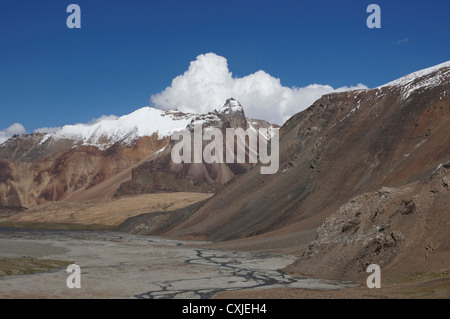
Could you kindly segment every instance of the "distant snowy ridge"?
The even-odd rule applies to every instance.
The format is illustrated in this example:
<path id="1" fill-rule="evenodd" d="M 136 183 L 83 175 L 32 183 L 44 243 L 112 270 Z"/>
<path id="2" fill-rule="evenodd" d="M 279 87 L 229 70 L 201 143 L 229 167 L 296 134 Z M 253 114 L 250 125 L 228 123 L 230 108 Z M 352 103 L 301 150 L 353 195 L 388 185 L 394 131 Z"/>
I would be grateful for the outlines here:
<path id="1" fill-rule="evenodd" d="M 128 144 L 140 137 L 158 134 L 159 139 L 169 136 L 174 132 L 184 129 L 196 116 L 192 114 L 186 114 L 175 111 L 162 110 L 149 107 L 144 107 L 126 115 L 114 119 L 105 119 L 93 124 L 85 124 L 67 125 L 59 129 L 55 132 L 46 134 L 41 141 L 42 144 L 50 138 L 57 140 L 65 139 L 74 140 L 84 145 L 90 145 L 105 149 L 118 142 L 123 142 Z"/>
<path id="2" fill-rule="evenodd" d="M 47 141 L 68 140 L 75 141 L 74 147 L 81 145 L 88 146 L 94 146 L 102 150 L 104 150 L 119 142 L 129 145 L 140 137 L 158 135 L 158 139 L 169 137 L 172 133 L 186 129 L 191 129 L 197 124 L 205 125 L 206 130 L 209 126 L 216 127 L 220 127 L 225 114 L 238 118 L 240 115 L 243 120 L 251 129 L 256 131 L 259 126 L 257 120 L 247 119 L 245 117 L 243 108 L 239 102 L 231 98 L 218 110 L 205 114 L 199 114 L 183 113 L 176 110 L 163 110 L 150 107 L 143 107 L 129 114 L 120 117 L 112 116 L 103 117 L 93 123 L 85 124 L 66 125 L 60 128 L 47 132 L 42 138 L 40 145 Z M 269 125 L 269 135 L 273 134 L 271 125 Z"/>
<path id="3" fill-rule="evenodd" d="M 447 79 L 450 75 L 450 61 L 447 61 L 438 65 L 428 68 L 411 73 L 398 79 L 378 87 L 376 88 L 380 89 L 385 87 L 400 86 L 402 89 L 402 93 L 404 98 L 408 97 L 415 91 L 421 88 L 426 87 L 432 87 L 438 85 Z M 435 72 L 437 72 L 435 76 L 429 76 Z"/>

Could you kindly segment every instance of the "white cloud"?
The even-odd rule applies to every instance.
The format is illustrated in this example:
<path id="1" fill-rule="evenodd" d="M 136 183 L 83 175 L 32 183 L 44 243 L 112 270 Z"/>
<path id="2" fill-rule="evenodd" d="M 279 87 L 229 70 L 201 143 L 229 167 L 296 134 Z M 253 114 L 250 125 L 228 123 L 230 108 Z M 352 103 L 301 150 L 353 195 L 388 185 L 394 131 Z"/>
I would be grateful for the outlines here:
<path id="1" fill-rule="evenodd" d="M 53 133 L 59 130 L 61 128 L 59 127 L 42 127 L 44 128 L 39 128 L 34 130 L 33 133 Z"/>
<path id="2" fill-rule="evenodd" d="M 83 126 L 88 126 L 96 124 L 102 121 L 113 121 L 118 119 L 118 117 L 114 115 L 103 115 L 98 118 L 94 118 L 92 119 L 87 123 L 78 123 L 74 125 Z M 39 128 L 35 130 L 34 129 L 34 133 L 55 133 L 61 129 L 61 127 L 42 127 L 44 128 Z"/>
<path id="3" fill-rule="evenodd" d="M 118 117 L 114 115 L 103 115 L 98 118 L 95 118 L 90 121 L 89 121 L 87 125 L 91 125 L 96 124 L 102 121 L 113 121 L 118 119 Z"/>
<path id="4" fill-rule="evenodd" d="M 396 41 L 394 41 L 394 44 L 399 45 L 404 44 L 408 42 L 409 42 L 409 38 L 404 38 L 404 39 Z"/>
<path id="5" fill-rule="evenodd" d="M 9 127 L 5 129 L 0 131 L 0 144 L 4 143 L 5 142 L 10 138 L 15 135 L 20 134 L 24 134 L 26 133 L 26 129 L 25 128 L 22 124 L 18 123 L 15 123 Z"/>
<path id="6" fill-rule="evenodd" d="M 282 86 L 280 80 L 261 70 L 241 78 L 235 78 L 229 70 L 226 59 L 213 53 L 208 53 L 203 55 L 199 55 L 196 60 L 191 62 L 187 71 L 182 75 L 177 76 L 172 82 L 171 86 L 159 93 L 151 96 L 151 102 L 155 107 L 165 109 L 177 109 L 183 112 L 200 113 L 205 113 L 221 107 L 228 98 L 232 97 L 240 101 L 244 108 L 246 116 L 266 120 L 273 123 L 282 124 L 293 115 L 307 108 L 322 95 L 337 91 L 343 91 L 355 89 L 368 89 L 363 83 L 356 86 L 335 89 L 328 85 L 313 84 L 300 88 Z"/>

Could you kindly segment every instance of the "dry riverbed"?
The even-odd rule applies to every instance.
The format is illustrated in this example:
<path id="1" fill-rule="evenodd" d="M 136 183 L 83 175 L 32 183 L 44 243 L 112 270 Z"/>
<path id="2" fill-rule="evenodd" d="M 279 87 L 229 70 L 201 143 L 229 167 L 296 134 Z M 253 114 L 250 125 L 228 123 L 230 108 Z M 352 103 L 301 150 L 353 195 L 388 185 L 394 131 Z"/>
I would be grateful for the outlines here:
<path id="1" fill-rule="evenodd" d="M 89 231 L 23 230 L 2 228 L 0 232 L 0 257 L 13 268 L 23 270 L 0 275 L 0 298 L 189 298 L 210 298 L 221 292 L 231 292 L 239 290 L 296 289 L 334 290 L 354 286 L 350 283 L 300 278 L 285 274 L 280 270 L 294 261 L 294 256 L 218 250 L 204 248 L 204 242 L 188 242 L 110 232 Z M 69 275 L 66 271 L 66 265 L 74 263 L 81 267 L 81 289 L 68 289 L 66 282 Z M 24 261 L 29 262 L 24 267 Z"/>

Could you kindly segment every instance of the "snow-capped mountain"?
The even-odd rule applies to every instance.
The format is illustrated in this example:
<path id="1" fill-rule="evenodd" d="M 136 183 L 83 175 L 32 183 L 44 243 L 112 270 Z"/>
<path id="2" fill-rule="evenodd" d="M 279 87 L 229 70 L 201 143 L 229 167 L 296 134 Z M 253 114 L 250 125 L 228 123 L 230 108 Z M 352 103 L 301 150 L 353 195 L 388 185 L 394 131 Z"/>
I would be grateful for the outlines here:
<path id="1" fill-rule="evenodd" d="M 231 166 L 223 165 L 219 175 L 214 175 L 218 168 L 214 166 L 199 170 L 178 167 L 174 177 L 174 167 L 165 164 L 170 164 L 171 134 L 186 129 L 193 131 L 194 124 L 201 124 L 205 128 L 216 128 L 237 127 L 255 129 L 263 127 L 271 129 L 272 125 L 265 121 L 246 118 L 243 108 L 238 101 L 230 97 L 221 108 L 205 114 L 190 114 L 172 110 L 162 110 L 149 107 L 143 107 L 127 115 L 119 117 L 108 117 L 89 124 L 66 125 L 49 133 L 39 133 L 20 135 L 11 138 L 0 146 L 0 164 L 2 171 L 0 178 L 0 206 L 28 206 L 38 205 L 46 201 L 91 199 L 101 196 L 111 196 L 118 190 L 117 194 L 151 192 L 162 190 L 183 190 L 210 191 L 216 189 L 235 175 L 245 172 L 250 166 L 240 165 Z M 158 182 L 150 181 L 148 170 L 153 170 L 156 164 L 159 168 L 158 174 L 149 174 L 154 178 L 158 177 Z"/>
<path id="2" fill-rule="evenodd" d="M 244 109 L 237 100 L 230 97 L 222 107 L 207 114 L 200 114 L 184 113 L 172 110 L 163 110 L 150 107 L 143 107 L 125 116 L 102 119 L 92 124 L 84 124 L 66 125 L 52 132 L 43 135 L 40 144 L 47 142 L 53 142 L 63 140 L 69 140 L 74 141 L 75 146 L 95 146 L 101 150 L 105 150 L 117 143 L 122 143 L 126 145 L 130 145 L 138 139 L 142 137 L 149 137 L 156 134 L 160 140 L 169 137 L 172 133 L 186 129 L 192 129 L 195 124 L 201 124 L 206 127 L 220 127 L 223 122 L 230 122 L 230 127 L 241 127 L 245 129 L 249 127 L 256 129 L 262 126 L 272 127 L 267 122 L 259 120 L 249 119 L 245 117 Z"/>
<path id="3" fill-rule="evenodd" d="M 58 140 L 73 140 L 78 142 L 82 145 L 88 145 L 95 146 L 101 149 L 105 149 L 116 143 L 121 142 L 129 144 L 141 137 L 157 134 L 159 139 L 169 136 L 174 132 L 184 129 L 196 116 L 192 114 L 184 114 L 176 111 L 164 110 L 148 107 L 143 107 L 127 115 L 111 119 L 104 119 L 92 124 L 85 124 L 67 125 L 52 133 L 45 134 L 41 142 L 42 144 L 49 139 Z"/>

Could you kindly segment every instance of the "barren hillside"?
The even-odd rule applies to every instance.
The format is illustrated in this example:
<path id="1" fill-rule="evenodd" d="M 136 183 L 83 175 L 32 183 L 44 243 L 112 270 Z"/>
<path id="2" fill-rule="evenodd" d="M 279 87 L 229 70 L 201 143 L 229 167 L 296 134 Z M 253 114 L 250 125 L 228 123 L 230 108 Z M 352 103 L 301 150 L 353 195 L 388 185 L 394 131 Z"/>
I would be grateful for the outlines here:
<path id="1" fill-rule="evenodd" d="M 148 215 L 126 221 L 121 229 L 130 230 L 135 222 L 148 227 L 146 233 L 178 238 L 211 240 L 217 242 L 216 247 L 260 249 L 274 249 L 302 253 L 317 236 L 319 240 L 308 251 L 320 244 L 321 232 L 327 230 L 325 225 L 316 234 L 316 229 L 332 215 L 341 220 L 342 211 L 357 198 L 358 205 L 351 214 L 363 214 L 371 210 L 373 204 L 383 213 L 378 218 L 360 221 L 365 228 L 357 230 L 363 232 L 378 226 L 398 210 L 406 209 L 415 203 L 416 211 L 407 218 L 419 221 L 430 219 L 438 224 L 446 223 L 450 217 L 448 188 L 442 186 L 437 194 L 431 196 L 427 187 L 438 187 L 439 181 L 430 186 L 416 186 L 426 181 L 438 167 L 450 160 L 450 62 L 438 66 L 417 72 L 378 88 L 325 95 L 306 110 L 293 116 L 281 127 L 280 152 L 280 171 L 274 175 L 261 175 L 257 167 L 234 179 L 198 209 L 181 210 L 173 213 L 181 218 L 170 217 L 163 226 L 152 223 L 153 216 Z M 402 262 L 409 262 L 418 251 L 424 255 L 424 243 L 418 238 L 438 238 L 440 243 L 448 242 L 449 232 L 438 227 L 418 226 L 417 230 L 420 234 L 413 241 L 414 231 L 406 230 L 407 224 L 400 217 L 410 215 L 399 212 L 391 229 L 382 228 L 388 242 L 404 235 L 405 241 L 417 248 L 400 254 Z M 365 263 L 377 258 L 371 253 L 379 253 L 377 245 L 360 256 L 358 272 Z M 372 203 L 372 199 L 384 193 L 387 188 L 390 192 L 391 201 Z M 448 250 L 442 245 L 444 262 L 436 260 L 436 267 L 447 267 Z M 338 256 L 330 254 L 328 259 L 320 259 L 325 263 L 340 265 Z M 316 264 L 310 262 L 309 274 L 322 275 L 327 271 L 313 272 Z M 414 202 L 414 198 L 427 198 L 436 196 L 426 204 Z M 329 274 L 348 278 L 349 273 L 344 270 Z M 361 253 L 355 247 L 350 256 Z M 324 245 L 331 250 L 341 248 L 330 245 Z M 290 271 L 301 270 L 300 266 L 296 265 Z M 345 233 L 353 230 L 345 226 Z M 319 257 L 312 256 L 312 261 L 317 261 Z M 386 257 L 385 262 L 392 261 Z"/>

